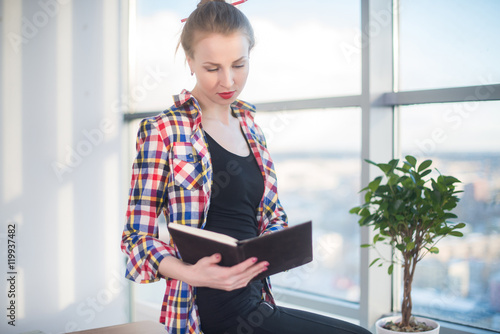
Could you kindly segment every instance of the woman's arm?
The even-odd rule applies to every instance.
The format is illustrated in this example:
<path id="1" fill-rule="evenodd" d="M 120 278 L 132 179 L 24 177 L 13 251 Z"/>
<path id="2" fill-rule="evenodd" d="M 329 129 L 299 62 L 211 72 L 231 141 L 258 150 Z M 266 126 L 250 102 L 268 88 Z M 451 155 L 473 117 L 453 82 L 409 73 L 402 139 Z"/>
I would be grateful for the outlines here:
<path id="1" fill-rule="evenodd" d="M 158 230 L 157 219 L 164 205 L 167 180 L 169 170 L 167 149 L 154 121 L 149 118 L 141 122 L 137 138 L 137 155 L 133 164 L 132 177 L 127 212 L 127 221 L 123 229 L 121 249 L 128 256 L 126 277 L 139 283 L 146 283 L 156 281 L 160 279 L 157 268 L 164 257 L 175 256 L 175 250 L 168 244 L 158 239 Z"/>

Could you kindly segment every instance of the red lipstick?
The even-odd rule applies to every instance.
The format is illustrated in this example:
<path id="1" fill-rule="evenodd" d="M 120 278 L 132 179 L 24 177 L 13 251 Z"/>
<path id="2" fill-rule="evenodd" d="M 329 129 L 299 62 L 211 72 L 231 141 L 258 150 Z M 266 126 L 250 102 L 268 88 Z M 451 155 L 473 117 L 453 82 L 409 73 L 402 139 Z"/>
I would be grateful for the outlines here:
<path id="1" fill-rule="evenodd" d="M 231 91 L 233 92 L 226 92 L 218 93 L 218 95 L 224 99 L 227 99 L 225 100 L 232 98 L 235 93 L 235 91 Z"/>

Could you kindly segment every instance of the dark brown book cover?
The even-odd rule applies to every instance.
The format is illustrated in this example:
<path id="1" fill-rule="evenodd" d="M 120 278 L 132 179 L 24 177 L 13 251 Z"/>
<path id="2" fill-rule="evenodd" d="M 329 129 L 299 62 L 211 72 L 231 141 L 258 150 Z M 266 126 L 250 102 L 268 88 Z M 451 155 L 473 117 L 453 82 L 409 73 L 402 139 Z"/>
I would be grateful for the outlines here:
<path id="1" fill-rule="evenodd" d="M 184 262 L 195 264 L 200 258 L 219 253 L 223 256 L 219 265 L 232 266 L 252 257 L 257 257 L 259 261 L 269 261 L 269 269 L 253 279 L 259 279 L 309 263 L 313 260 L 312 243 L 312 221 L 299 224 L 281 230 L 261 236 L 240 241 L 222 234 L 182 225 L 168 224 L 169 232 L 175 243 Z"/>

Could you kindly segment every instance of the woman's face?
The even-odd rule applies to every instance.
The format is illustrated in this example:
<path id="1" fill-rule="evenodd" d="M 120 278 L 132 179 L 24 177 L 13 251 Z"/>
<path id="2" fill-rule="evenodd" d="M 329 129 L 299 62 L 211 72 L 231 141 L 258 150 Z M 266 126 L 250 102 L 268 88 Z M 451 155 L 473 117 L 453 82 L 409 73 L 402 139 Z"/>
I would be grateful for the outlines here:
<path id="1" fill-rule="evenodd" d="M 210 34 L 199 40 L 194 46 L 193 58 L 187 58 L 191 71 L 195 73 L 197 81 L 193 93 L 202 105 L 209 108 L 213 107 L 228 106 L 235 101 L 245 86 L 249 71 L 249 42 L 246 36 L 238 32 L 230 35 Z"/>

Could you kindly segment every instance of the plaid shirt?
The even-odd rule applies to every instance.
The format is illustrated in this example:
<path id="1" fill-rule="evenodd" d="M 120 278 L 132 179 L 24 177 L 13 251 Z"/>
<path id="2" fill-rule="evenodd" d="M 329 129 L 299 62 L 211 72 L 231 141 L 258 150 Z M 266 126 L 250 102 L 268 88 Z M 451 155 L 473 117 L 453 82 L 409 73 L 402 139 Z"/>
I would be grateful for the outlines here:
<path id="1" fill-rule="evenodd" d="M 157 281 L 162 277 L 158 271 L 159 264 L 165 256 L 179 256 L 172 238 L 168 244 L 158 239 L 157 217 L 163 212 L 168 222 L 204 228 L 210 204 L 210 194 L 213 174 L 210 155 L 201 126 L 201 109 L 197 101 L 188 91 L 184 90 L 180 95 L 174 96 L 175 105 L 157 116 L 145 119 L 141 122 L 137 140 L 137 154 L 133 167 L 126 222 L 122 238 L 121 248 L 128 256 L 126 278 L 139 283 L 147 283 Z M 255 107 L 238 100 L 231 105 L 234 114 L 240 122 L 241 127 L 262 172 L 265 190 L 257 214 L 258 227 L 261 234 L 281 229 L 287 225 L 287 217 L 278 199 L 276 173 L 261 130 L 254 122 Z M 195 289 L 186 283 L 175 279 L 166 278 L 166 291 L 162 307 L 160 322 L 165 323 L 168 333 L 201 333 L 199 316 L 195 302 Z M 273 302 L 268 279 L 263 294 L 263 299 Z"/>

